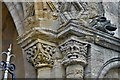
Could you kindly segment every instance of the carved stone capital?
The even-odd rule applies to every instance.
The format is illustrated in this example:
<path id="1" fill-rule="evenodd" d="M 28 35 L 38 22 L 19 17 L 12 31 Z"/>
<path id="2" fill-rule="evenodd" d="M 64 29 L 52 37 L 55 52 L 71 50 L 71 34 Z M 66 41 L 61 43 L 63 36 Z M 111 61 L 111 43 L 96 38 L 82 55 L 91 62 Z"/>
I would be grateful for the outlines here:
<path id="1" fill-rule="evenodd" d="M 36 68 L 45 67 L 45 66 L 49 67 L 53 67 L 52 66 L 54 63 L 53 56 L 55 52 L 55 46 L 51 45 L 52 44 L 47 44 L 47 42 L 43 43 L 44 42 L 39 42 L 39 39 L 38 42 L 34 44 L 31 45 L 33 46 L 29 46 L 25 51 L 27 56 L 27 60 L 31 63 L 32 63 L 32 65 Z"/>
<path id="2" fill-rule="evenodd" d="M 23 35 L 18 38 L 18 44 L 20 44 L 24 51 L 25 51 L 28 62 L 32 63 L 32 65 L 36 68 L 43 67 L 45 66 L 52 67 L 53 63 L 54 64 L 53 55 L 55 52 L 56 46 L 53 41 L 52 43 L 50 39 L 55 40 L 53 39 L 54 37 L 49 34 L 49 36 L 48 38 L 47 32 L 43 34 L 43 32 L 41 29 L 39 32 L 39 29 L 33 29 L 29 31 L 27 33 Z"/>
<path id="3" fill-rule="evenodd" d="M 80 65 L 85 66 L 87 64 L 86 57 L 87 59 L 87 54 L 88 44 L 80 41 L 81 40 L 73 39 L 75 38 L 71 39 L 70 39 L 66 41 L 62 44 L 60 46 L 60 50 L 63 56 L 63 60 L 62 64 L 65 66 L 71 65 L 74 64 L 82 64 Z"/>

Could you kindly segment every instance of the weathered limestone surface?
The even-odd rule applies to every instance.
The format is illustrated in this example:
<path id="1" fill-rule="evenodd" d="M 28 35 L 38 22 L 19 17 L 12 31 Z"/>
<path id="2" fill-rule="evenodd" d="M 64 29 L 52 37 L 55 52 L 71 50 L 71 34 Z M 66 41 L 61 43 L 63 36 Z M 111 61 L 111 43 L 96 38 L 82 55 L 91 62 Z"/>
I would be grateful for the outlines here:
<path id="1" fill-rule="evenodd" d="M 89 55 L 88 62 L 89 60 L 88 64 L 89 63 L 86 69 L 86 77 L 89 77 L 94 78 L 98 76 L 98 72 L 101 71 L 100 69 L 103 65 L 105 63 L 109 60 L 113 58 L 116 58 L 120 56 L 119 54 L 120 53 L 109 49 L 104 48 L 93 44 L 91 44 L 91 49 Z M 107 72 L 107 69 L 103 69 L 103 72 Z M 117 64 L 118 66 L 120 62 L 119 61 L 115 61 L 117 62 Z M 112 67 L 116 65 L 108 65 Z M 108 66 L 107 68 L 109 68 Z"/>
<path id="2" fill-rule="evenodd" d="M 79 79 L 83 78 L 83 73 L 84 71 L 83 66 L 79 65 L 71 65 L 67 67 L 66 70 L 66 78 L 81 78 Z"/>
<path id="3" fill-rule="evenodd" d="M 89 78 L 97 78 L 95 77 L 101 78 L 105 77 L 114 78 L 119 76 L 120 72 L 116 71 L 119 70 L 120 62 L 120 42 L 119 35 L 120 37 L 119 16 L 119 11 L 120 4 L 117 2 L 103 2 L 105 3 L 99 2 L 100 3 L 94 2 L 63 2 L 59 3 L 55 2 L 39 2 L 41 3 L 33 2 L 22 3 L 20 2 L 15 2 L 9 3 L 11 2 L 4 2 L 7 6 L 15 24 L 17 31 L 19 35 L 18 40 L 18 44 L 20 44 L 23 50 L 24 60 L 25 74 L 25 78 L 37 78 L 35 77 L 42 78 L 84 78 L 82 77 Z M 113 75 L 111 77 L 111 74 L 115 74 Z M 112 34 L 115 33 L 114 35 Z"/>
<path id="4" fill-rule="evenodd" d="M 119 8 L 120 10 L 120 2 L 105 2 L 103 3 L 105 11 L 105 16 L 109 19 L 110 19 L 112 23 L 116 25 L 118 28 L 115 32 L 116 34 L 115 35 L 116 37 L 120 37 L 120 32 L 119 34 L 120 30 L 120 25 L 119 27 L 120 21 L 119 23 L 120 19 L 119 21 L 120 17 L 119 14 L 120 14 L 119 10 L 120 12 Z"/>
<path id="5" fill-rule="evenodd" d="M 27 64 L 31 67 L 32 71 L 34 67 L 35 70 L 36 68 L 37 78 L 95 78 L 104 77 L 105 74 L 112 68 L 116 68 L 116 66 L 120 66 L 120 56 L 120 40 L 119 38 L 114 36 L 113 32 L 114 32 L 116 36 L 116 29 L 118 29 L 118 26 L 113 25 L 115 21 L 110 21 L 111 18 L 106 18 L 111 16 L 107 15 L 107 13 L 105 9 L 104 11 L 105 4 L 101 3 L 89 2 L 63 2 L 61 3 L 43 2 L 28 3 L 23 3 L 24 17 L 24 32 L 20 32 L 20 33 L 24 33 L 18 37 L 18 44 L 20 44 L 24 51 L 25 57 L 27 57 L 27 59 L 29 63 L 25 63 L 25 66 Z M 26 76 L 31 76 L 29 72 Z M 17 30 L 22 30 L 22 28 L 21 28 Z"/>
<path id="6" fill-rule="evenodd" d="M 120 75 L 119 77 L 120 73 L 120 69 L 118 68 L 119 69 L 115 69 L 113 68 L 112 70 L 111 68 L 105 76 L 105 78 L 119 78 L 120 80 Z"/>

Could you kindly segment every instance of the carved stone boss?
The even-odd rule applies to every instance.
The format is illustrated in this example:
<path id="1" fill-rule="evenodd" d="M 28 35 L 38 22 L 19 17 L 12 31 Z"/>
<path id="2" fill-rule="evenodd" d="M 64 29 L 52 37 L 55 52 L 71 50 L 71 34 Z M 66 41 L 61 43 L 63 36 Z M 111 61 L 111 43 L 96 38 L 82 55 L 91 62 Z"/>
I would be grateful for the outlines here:
<path id="1" fill-rule="evenodd" d="M 71 40 L 73 39 L 69 40 L 61 45 L 60 44 L 60 49 L 63 56 L 63 62 L 62 63 L 66 69 L 66 78 L 83 78 L 84 68 L 87 63 L 87 59 L 86 61 L 87 57 L 87 53 L 88 45 L 89 44 L 81 42 L 77 40 Z"/>

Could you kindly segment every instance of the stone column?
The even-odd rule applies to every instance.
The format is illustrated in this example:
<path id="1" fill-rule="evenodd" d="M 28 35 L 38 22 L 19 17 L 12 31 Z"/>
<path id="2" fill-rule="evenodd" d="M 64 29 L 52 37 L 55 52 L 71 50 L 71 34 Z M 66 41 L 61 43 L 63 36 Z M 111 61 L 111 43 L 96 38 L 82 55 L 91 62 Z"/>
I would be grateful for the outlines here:
<path id="1" fill-rule="evenodd" d="M 66 69 L 66 78 L 83 78 L 84 72 L 84 68 L 87 63 L 86 59 L 87 55 L 87 48 L 88 44 L 80 41 L 78 40 L 71 39 L 64 42 L 64 43 L 60 45 L 60 49 L 62 54 L 64 57 L 63 58 L 63 62 L 62 63 Z"/>

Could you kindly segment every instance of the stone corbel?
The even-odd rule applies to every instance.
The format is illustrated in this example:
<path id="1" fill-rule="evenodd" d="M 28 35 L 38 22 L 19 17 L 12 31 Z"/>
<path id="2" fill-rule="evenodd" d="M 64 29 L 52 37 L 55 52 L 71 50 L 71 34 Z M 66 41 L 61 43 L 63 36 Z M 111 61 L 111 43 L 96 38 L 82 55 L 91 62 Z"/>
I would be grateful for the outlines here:
<path id="1" fill-rule="evenodd" d="M 90 44 L 83 42 L 82 42 L 79 40 L 74 38 L 70 38 L 70 39 L 61 44 L 60 47 L 59 46 L 61 52 L 63 56 L 63 60 L 62 63 L 63 65 L 66 69 L 66 78 L 83 78 L 84 70 L 84 68 L 87 63 L 87 59 L 88 45 Z"/>

